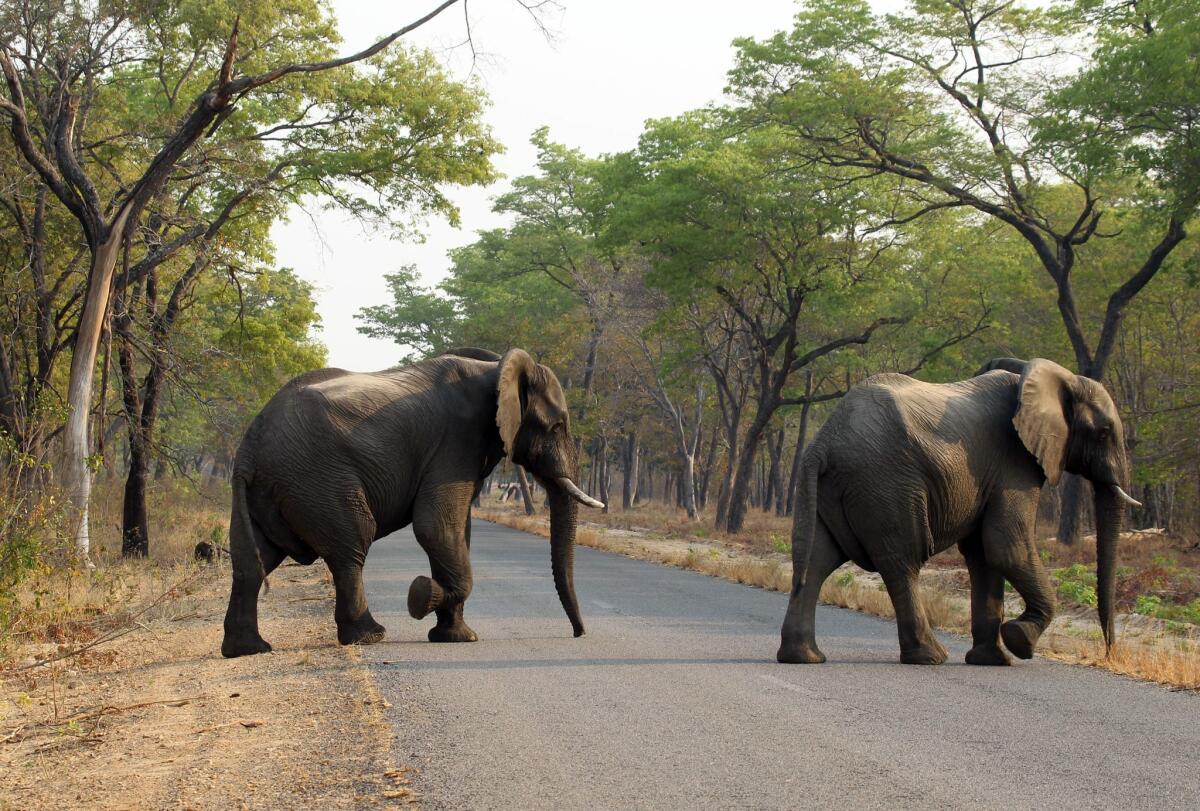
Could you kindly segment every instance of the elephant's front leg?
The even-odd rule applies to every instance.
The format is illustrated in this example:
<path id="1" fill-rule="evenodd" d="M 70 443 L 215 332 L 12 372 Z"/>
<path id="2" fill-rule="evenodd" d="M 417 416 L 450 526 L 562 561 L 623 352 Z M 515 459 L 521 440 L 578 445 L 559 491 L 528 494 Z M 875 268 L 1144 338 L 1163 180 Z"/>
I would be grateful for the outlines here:
<path id="1" fill-rule="evenodd" d="M 1000 572 L 1013 586 L 1025 602 L 1025 610 L 1017 619 L 1006 621 L 1000 627 L 1000 635 L 1008 651 L 1022 659 L 1032 658 L 1037 641 L 1053 618 L 1055 607 L 1054 590 L 1044 569 L 1033 538 L 1037 500 L 1035 490 L 1030 493 L 1003 494 L 1000 500 L 989 506 L 982 530 L 982 549 L 988 566 Z"/>
<path id="2" fill-rule="evenodd" d="M 427 635 L 431 642 L 472 642 L 478 639 L 476 633 L 463 621 L 464 604 L 472 589 L 473 581 L 469 556 L 469 526 L 466 519 L 462 523 L 461 528 L 447 527 L 445 523 L 414 520 L 414 529 L 418 540 L 429 556 L 432 577 L 418 576 L 411 584 L 408 597 L 409 615 L 421 620 L 431 612 L 436 612 L 437 622 Z"/>
<path id="3" fill-rule="evenodd" d="M 1018 618 L 1002 623 L 1000 633 L 1006 648 L 1019 658 L 1026 659 L 1032 658 L 1036 643 L 1054 616 L 1055 598 L 1049 579 L 1032 544 L 1031 542 L 1018 560 L 1006 559 L 998 568 L 1013 585 L 1025 602 L 1025 610 Z"/>
<path id="4" fill-rule="evenodd" d="M 932 665 L 945 663 L 949 654 L 933 633 L 920 600 L 918 581 L 918 570 L 902 565 L 892 567 L 880 566 L 880 572 L 895 610 L 901 651 L 901 661 L 906 664 L 917 664 Z"/>
<path id="5" fill-rule="evenodd" d="M 977 538 L 959 546 L 965 558 L 970 578 L 971 600 L 971 626 L 973 647 L 966 655 L 965 660 L 967 664 L 999 666 L 1008 665 L 1012 662 L 999 646 L 1000 628 L 1004 613 L 1004 577 L 998 570 L 988 565 Z"/>
<path id="6" fill-rule="evenodd" d="M 329 561 L 335 588 L 335 618 L 339 643 L 344 645 L 355 644 L 369 644 L 382 641 L 385 635 L 385 628 L 373 619 L 367 605 L 362 578 L 362 562 L 358 560 L 343 561 Z"/>

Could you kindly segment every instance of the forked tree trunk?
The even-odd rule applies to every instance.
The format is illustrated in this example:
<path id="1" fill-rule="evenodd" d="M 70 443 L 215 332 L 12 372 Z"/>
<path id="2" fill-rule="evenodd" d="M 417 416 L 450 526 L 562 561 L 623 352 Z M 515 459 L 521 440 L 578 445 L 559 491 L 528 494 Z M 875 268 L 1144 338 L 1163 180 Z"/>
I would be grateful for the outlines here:
<path id="1" fill-rule="evenodd" d="M 91 485 L 91 471 L 89 467 L 89 438 L 88 427 L 96 359 L 128 209 L 122 209 L 105 240 L 95 247 L 92 258 L 91 271 L 73 351 L 68 386 L 68 405 L 70 412 L 63 433 L 63 458 L 64 486 L 71 504 L 76 553 L 87 561 L 90 553 L 88 514 Z"/>
<path id="2" fill-rule="evenodd" d="M 767 421 L 760 416 L 765 407 L 760 404 L 760 412 L 752 422 L 743 441 L 735 470 L 724 529 L 731 533 L 738 533 L 744 525 L 745 515 L 754 480 L 758 446 L 762 440 Z"/>

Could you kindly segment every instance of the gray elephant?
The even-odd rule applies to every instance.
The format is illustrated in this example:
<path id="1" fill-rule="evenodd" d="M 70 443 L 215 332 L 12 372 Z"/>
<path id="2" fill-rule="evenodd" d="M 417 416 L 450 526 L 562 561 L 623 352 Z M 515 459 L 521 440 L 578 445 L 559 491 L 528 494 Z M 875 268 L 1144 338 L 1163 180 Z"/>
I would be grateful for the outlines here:
<path id="1" fill-rule="evenodd" d="M 380 642 L 385 630 L 370 615 L 363 591 L 362 568 L 371 542 L 410 524 L 429 558 L 432 577 L 418 576 L 409 587 L 408 610 L 418 620 L 436 611 L 437 623 L 429 632 L 431 642 L 463 642 L 478 639 L 463 619 L 463 605 L 473 587 L 470 560 L 470 505 L 486 477 L 504 456 L 528 469 L 547 490 L 550 508 L 552 571 L 558 594 L 577 637 L 585 633 L 572 583 L 577 503 L 603 507 L 576 487 L 577 457 L 564 393 L 554 374 L 518 348 L 501 357 L 485 350 L 461 349 L 411 365 L 374 373 L 324 369 L 299 376 L 284 386 L 253 421 L 239 448 L 234 465 L 230 545 L 233 573 L 222 651 L 227 658 L 271 650 L 258 631 L 257 598 L 264 579 L 287 555 L 304 565 L 322 557 L 332 572 L 336 594 L 335 617 L 340 644 Z"/>
<path id="2" fill-rule="evenodd" d="M 941 664 L 948 655 L 931 631 L 918 596 L 918 571 L 928 558 L 956 543 L 965 557 L 970 577 L 972 646 L 965 659 L 972 665 L 1005 665 L 1010 661 L 998 641 L 1019 658 L 1031 658 L 1036 642 L 1054 615 L 1055 596 L 1034 544 L 1035 515 L 1043 482 L 1057 483 L 1064 470 L 1087 477 L 1094 485 L 1097 522 L 1098 610 L 1106 644 L 1112 644 L 1116 545 L 1126 503 L 1139 506 L 1122 488 L 1130 480 L 1122 424 L 1112 399 L 1099 382 L 1075 375 L 1051 361 L 1003 359 L 998 369 L 959 383 L 937 385 L 896 374 L 877 375 L 854 387 L 840 402 L 804 454 L 793 534 L 794 579 L 777 657 L 780 662 L 815 663 L 826 660 L 814 641 L 815 607 L 823 581 L 846 560 L 881 574 L 896 612 L 902 663 Z M 1024 600 L 1026 610 L 1016 619 L 1004 622 L 1004 582 L 1007 578 Z"/>

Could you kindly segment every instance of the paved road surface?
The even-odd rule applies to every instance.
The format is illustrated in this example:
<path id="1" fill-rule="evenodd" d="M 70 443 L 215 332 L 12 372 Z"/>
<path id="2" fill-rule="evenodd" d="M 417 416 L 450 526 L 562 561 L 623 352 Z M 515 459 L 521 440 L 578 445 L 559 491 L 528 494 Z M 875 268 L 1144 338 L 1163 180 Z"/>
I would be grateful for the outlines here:
<path id="1" fill-rule="evenodd" d="M 948 636 L 952 662 L 937 668 L 900 666 L 894 624 L 840 609 L 820 608 L 817 637 L 830 662 L 820 666 L 783 666 L 773 662 L 785 596 L 584 548 L 577 549 L 576 584 L 588 634 L 575 640 L 553 590 L 547 542 L 524 533 L 476 521 L 473 532 L 474 587 L 466 618 L 482 639 L 475 644 L 433 645 L 424 640 L 434 617 L 416 623 L 404 610 L 408 584 L 415 575 L 428 573 L 427 560 L 407 530 L 376 543 L 367 565 L 367 588 L 373 614 L 388 627 L 387 642 L 365 649 L 395 726 L 397 759 L 422 768 L 416 785 L 427 808 L 1088 808 L 1200 808 L 1200 698 L 1085 669 L 1037 659 L 1008 668 L 973 668 L 961 664 L 966 641 Z"/>

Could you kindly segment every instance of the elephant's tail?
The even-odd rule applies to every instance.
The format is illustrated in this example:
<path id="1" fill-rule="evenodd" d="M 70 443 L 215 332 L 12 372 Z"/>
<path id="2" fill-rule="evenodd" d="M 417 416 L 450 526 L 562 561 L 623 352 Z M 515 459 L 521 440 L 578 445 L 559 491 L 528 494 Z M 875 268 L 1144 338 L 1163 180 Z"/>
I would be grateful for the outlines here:
<path id="1" fill-rule="evenodd" d="M 230 529 L 230 554 L 235 578 L 240 571 L 256 570 L 263 584 L 265 593 L 270 587 L 262 561 L 248 505 L 246 489 L 252 473 L 243 469 L 241 465 L 236 464 L 232 479 L 232 505 Z"/>
<path id="2" fill-rule="evenodd" d="M 818 499 L 818 483 L 824 459 L 818 447 L 814 445 L 803 455 L 796 504 L 796 516 L 793 527 L 793 564 L 795 571 L 794 581 L 797 589 L 805 585 L 815 539 Z"/>

